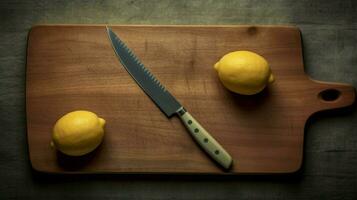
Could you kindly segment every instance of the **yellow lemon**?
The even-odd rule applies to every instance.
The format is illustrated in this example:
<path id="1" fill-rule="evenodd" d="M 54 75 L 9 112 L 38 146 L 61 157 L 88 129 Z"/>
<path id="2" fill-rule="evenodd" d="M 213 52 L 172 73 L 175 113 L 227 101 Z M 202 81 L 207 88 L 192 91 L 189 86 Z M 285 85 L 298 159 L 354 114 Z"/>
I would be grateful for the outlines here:
<path id="1" fill-rule="evenodd" d="M 74 156 L 80 156 L 88 153 L 94 150 L 102 141 L 104 134 L 104 130 L 105 120 L 98 117 L 94 112 L 85 111 L 79 110 L 81 111 L 75 111 L 68 113 L 60 118 L 55 124 L 53 129 L 52 140 L 51 145 L 55 147 L 58 150 L 67 155 Z"/>
<path id="2" fill-rule="evenodd" d="M 225 87 L 231 91 L 237 93 L 245 95 L 252 95 L 258 93 L 264 89 L 268 83 L 272 83 L 274 81 L 274 77 L 269 66 L 268 62 L 261 56 L 253 52 L 247 51 L 236 51 L 227 54 L 222 57 L 214 66 L 218 73 L 220 80 Z"/>

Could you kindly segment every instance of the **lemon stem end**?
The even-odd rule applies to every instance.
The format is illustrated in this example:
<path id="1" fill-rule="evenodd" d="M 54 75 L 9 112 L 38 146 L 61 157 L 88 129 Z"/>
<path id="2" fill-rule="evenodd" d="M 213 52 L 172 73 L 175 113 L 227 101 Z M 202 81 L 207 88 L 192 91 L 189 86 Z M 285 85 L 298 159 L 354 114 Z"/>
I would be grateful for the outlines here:
<path id="1" fill-rule="evenodd" d="M 269 77 L 269 78 L 268 82 L 271 83 L 272 83 L 276 80 L 275 79 L 272 73 L 271 73 Z"/>
<path id="2" fill-rule="evenodd" d="M 104 126 L 106 122 L 103 118 L 99 118 L 99 121 L 102 126 Z"/>
<path id="3" fill-rule="evenodd" d="M 217 70 L 218 72 L 219 66 L 219 62 L 217 62 L 214 66 L 215 70 Z"/>

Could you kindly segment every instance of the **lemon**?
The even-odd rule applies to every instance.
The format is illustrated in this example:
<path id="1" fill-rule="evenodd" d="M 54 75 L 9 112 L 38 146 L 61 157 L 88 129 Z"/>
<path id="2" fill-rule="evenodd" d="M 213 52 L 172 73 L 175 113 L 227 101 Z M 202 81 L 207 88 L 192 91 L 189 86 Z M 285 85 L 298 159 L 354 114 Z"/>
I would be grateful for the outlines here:
<path id="1" fill-rule="evenodd" d="M 214 66 L 214 67 L 218 73 L 219 78 L 223 85 L 228 89 L 233 92 L 245 95 L 250 95 L 257 94 L 265 88 L 268 83 L 272 83 L 274 81 L 274 77 L 269 66 L 268 62 L 261 56 L 253 52 L 249 51 L 234 51 L 236 52 L 231 52 L 223 56 Z"/>
<path id="2" fill-rule="evenodd" d="M 80 156 L 88 153 L 94 150 L 102 141 L 104 134 L 104 130 L 105 120 L 98 117 L 95 113 L 88 111 L 81 111 L 75 111 L 68 113 L 60 118 L 55 124 L 53 129 L 52 140 L 51 145 L 55 147 L 58 150 L 67 155 L 74 156 Z"/>

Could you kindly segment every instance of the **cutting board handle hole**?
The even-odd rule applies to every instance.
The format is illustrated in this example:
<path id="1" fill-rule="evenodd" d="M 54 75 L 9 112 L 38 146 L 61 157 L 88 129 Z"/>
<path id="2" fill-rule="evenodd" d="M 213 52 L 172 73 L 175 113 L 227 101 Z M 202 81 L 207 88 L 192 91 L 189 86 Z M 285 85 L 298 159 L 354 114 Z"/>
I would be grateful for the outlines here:
<path id="1" fill-rule="evenodd" d="M 333 89 L 327 89 L 322 91 L 321 91 L 318 96 L 319 96 L 319 99 L 325 102 L 331 102 L 335 101 L 339 99 L 341 95 L 341 92 L 339 90 Z"/>

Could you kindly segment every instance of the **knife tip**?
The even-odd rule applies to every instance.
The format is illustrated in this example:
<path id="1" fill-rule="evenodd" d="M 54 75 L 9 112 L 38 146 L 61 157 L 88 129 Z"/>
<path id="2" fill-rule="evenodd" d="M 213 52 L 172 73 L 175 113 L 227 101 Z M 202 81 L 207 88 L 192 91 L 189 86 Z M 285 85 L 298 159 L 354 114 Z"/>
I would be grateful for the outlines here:
<path id="1" fill-rule="evenodd" d="M 107 33 L 108 32 L 112 31 L 110 30 L 112 29 L 108 26 L 106 26 Z"/>

